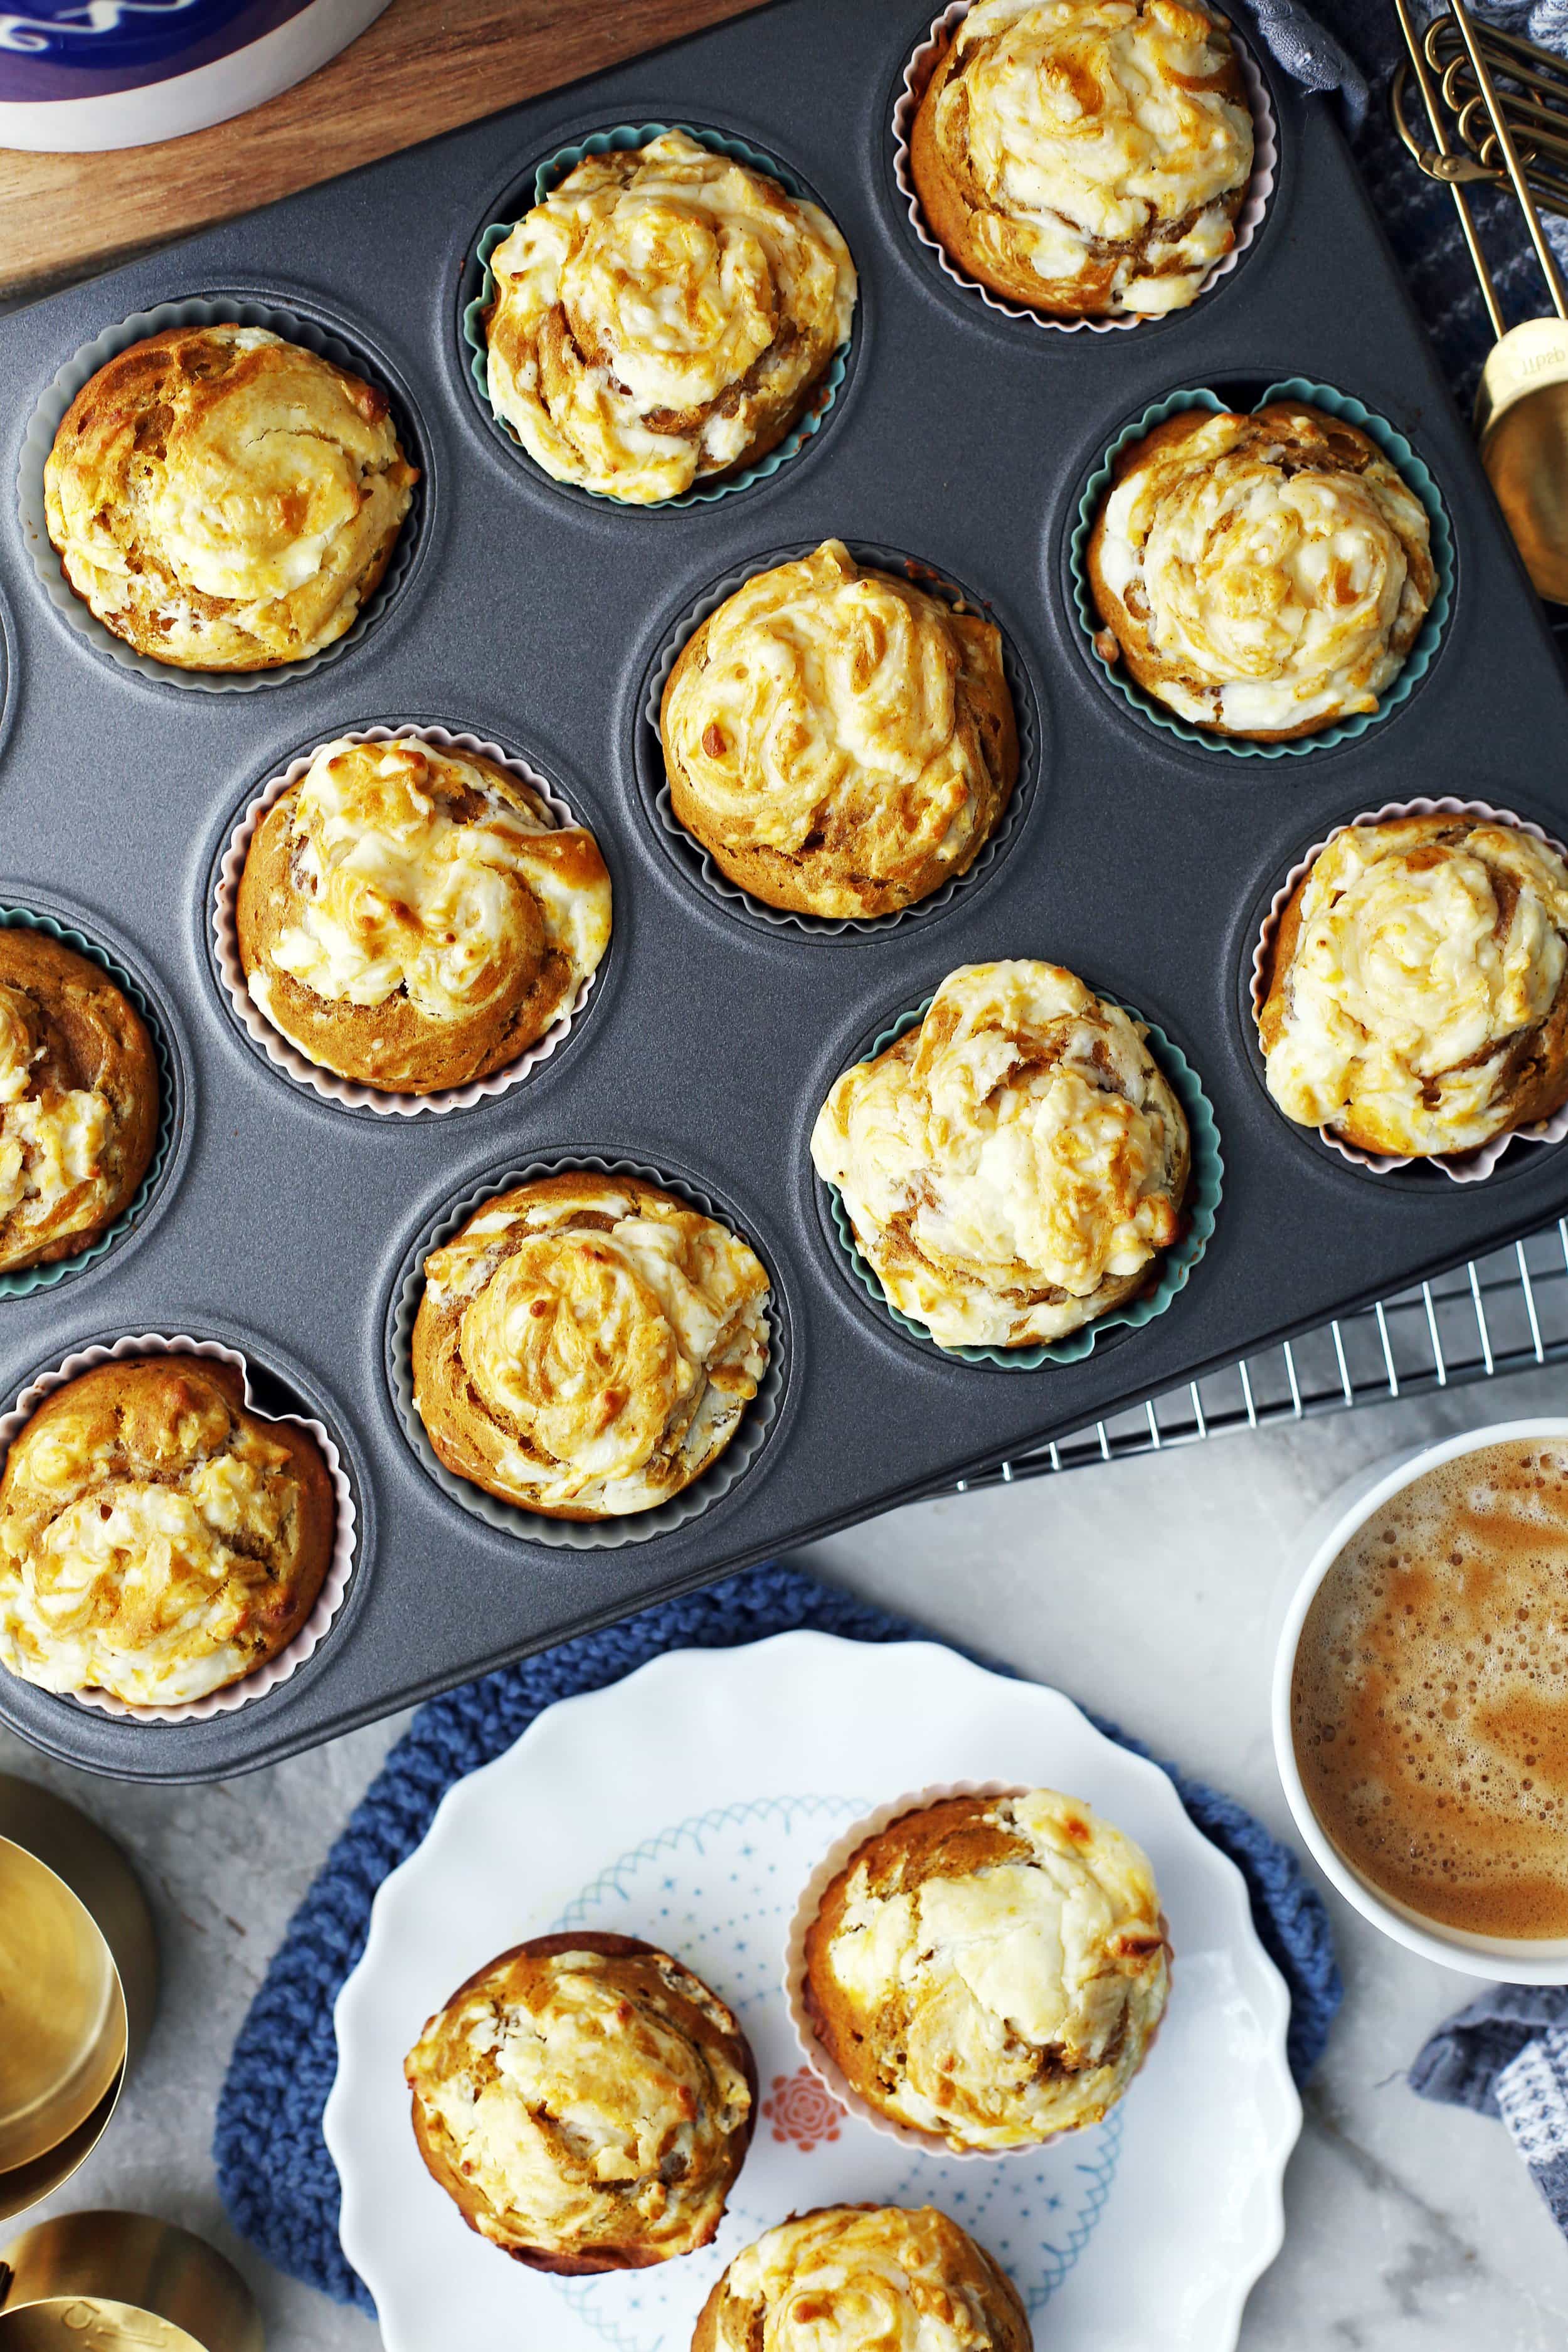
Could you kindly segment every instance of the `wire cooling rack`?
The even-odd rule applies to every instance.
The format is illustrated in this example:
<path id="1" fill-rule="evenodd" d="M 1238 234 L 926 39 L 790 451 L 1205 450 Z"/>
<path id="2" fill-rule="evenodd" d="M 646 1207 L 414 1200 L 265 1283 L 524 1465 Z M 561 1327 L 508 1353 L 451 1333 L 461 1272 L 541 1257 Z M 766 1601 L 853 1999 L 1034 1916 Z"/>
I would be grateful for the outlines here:
<path id="1" fill-rule="evenodd" d="M 1223 1433 L 1310 1418 L 1463 1385 L 1568 1360 L 1568 1217 L 1517 1244 L 1260 1353 L 1061 1440 L 1025 1453 L 944 1491 L 964 1493 L 1082 1466 L 1196 1443 Z"/>

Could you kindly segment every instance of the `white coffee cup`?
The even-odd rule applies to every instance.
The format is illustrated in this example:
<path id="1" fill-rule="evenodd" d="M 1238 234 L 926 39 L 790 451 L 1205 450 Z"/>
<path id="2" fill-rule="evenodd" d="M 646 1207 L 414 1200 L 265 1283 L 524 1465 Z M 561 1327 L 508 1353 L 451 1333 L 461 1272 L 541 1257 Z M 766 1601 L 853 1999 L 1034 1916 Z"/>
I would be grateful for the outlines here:
<path id="1" fill-rule="evenodd" d="M 1544 1417 L 1494 1424 L 1469 1431 L 1410 1454 L 1378 1472 L 1363 1473 L 1320 1515 L 1303 1540 L 1304 1565 L 1287 1606 L 1277 1650 L 1272 1691 L 1272 1726 L 1278 1769 L 1296 1825 L 1317 1863 L 1339 1893 L 1366 1919 L 1405 1948 L 1466 1975 L 1520 1984 L 1568 1984 L 1568 1940 L 1494 1938 L 1445 1926 L 1405 1907 L 1363 1876 L 1336 1848 L 1312 1810 L 1296 1759 L 1292 1726 L 1292 1685 L 1300 1640 L 1310 1605 L 1329 1571 L 1362 1527 L 1386 1503 L 1429 1472 L 1467 1454 L 1519 1441 L 1568 1443 L 1568 1418 Z"/>

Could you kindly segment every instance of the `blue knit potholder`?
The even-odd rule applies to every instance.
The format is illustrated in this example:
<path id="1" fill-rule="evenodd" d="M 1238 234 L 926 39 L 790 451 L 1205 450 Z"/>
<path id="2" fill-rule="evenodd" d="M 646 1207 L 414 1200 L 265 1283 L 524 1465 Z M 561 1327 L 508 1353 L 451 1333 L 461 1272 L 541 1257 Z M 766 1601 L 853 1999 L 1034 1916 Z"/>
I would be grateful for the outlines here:
<path id="1" fill-rule="evenodd" d="M 731 1648 L 802 1626 L 875 1643 L 928 1637 L 915 1625 L 787 1567 L 770 1564 L 578 1638 L 442 1696 L 421 1707 L 342 1833 L 291 1923 L 238 2035 L 218 2105 L 214 2150 L 221 2193 L 235 2227 L 279 2269 L 373 2313 L 371 2296 L 339 2246 L 340 2182 L 321 2134 L 321 2116 L 337 2066 L 332 2010 L 338 1991 L 364 1948 L 373 1898 L 382 1881 L 418 1846 L 450 1784 L 508 1749 L 543 1709 L 560 1699 L 610 1685 L 657 1655 L 676 1648 Z M 1256 1929 L 1291 1992 L 1289 2063 L 1299 2084 L 1318 2060 L 1342 1993 L 1326 1913 L 1291 1853 L 1238 1803 L 1165 1767 L 1192 1821 L 1240 1869 L 1248 1890 Z M 1098 1727 L 1141 1755 L 1141 1744 L 1102 1721 Z"/>

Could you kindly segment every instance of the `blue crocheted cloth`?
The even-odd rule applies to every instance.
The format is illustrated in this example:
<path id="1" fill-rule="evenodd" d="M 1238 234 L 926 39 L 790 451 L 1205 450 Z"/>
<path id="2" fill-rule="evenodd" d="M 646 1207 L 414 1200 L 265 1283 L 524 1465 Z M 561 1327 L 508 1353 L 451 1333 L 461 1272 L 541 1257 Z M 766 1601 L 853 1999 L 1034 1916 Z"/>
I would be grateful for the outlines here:
<path id="1" fill-rule="evenodd" d="M 383 1879 L 418 1846 L 447 1787 L 510 1747 L 543 1709 L 562 1698 L 610 1685 L 658 1654 L 679 1647 L 726 1649 L 803 1625 L 867 1643 L 926 1638 L 916 1626 L 783 1565 L 759 1568 L 701 1593 L 673 1600 L 445 1695 L 423 1706 L 357 1809 L 291 1923 L 237 2038 L 217 2112 L 214 2150 L 222 2196 L 236 2228 L 280 2269 L 372 2312 L 369 2292 L 344 2258 L 338 2239 L 340 2185 L 321 2133 L 321 2116 L 337 2065 L 332 2015 L 337 1991 L 363 1950 L 373 1898 Z M 1291 1990 L 1289 2061 L 1299 2083 L 1319 2058 L 1342 1993 L 1325 1910 L 1289 1852 L 1237 1803 L 1167 1768 L 1190 1818 L 1243 1872 L 1259 1937 Z M 1099 1727 L 1140 1754 L 1148 1752 L 1110 1725 Z"/>

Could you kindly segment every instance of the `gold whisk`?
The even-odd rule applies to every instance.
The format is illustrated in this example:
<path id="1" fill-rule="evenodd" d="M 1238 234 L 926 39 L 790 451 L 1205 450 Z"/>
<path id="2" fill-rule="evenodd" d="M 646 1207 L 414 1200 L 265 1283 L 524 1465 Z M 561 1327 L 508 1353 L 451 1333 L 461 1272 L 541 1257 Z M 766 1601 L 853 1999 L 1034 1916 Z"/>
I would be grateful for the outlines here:
<path id="1" fill-rule="evenodd" d="M 1542 596 L 1568 604 L 1568 293 L 1536 205 L 1568 211 L 1568 70 L 1559 59 L 1510 35 L 1478 27 L 1464 0 L 1457 0 L 1421 34 L 1406 0 L 1394 0 L 1411 59 L 1394 79 L 1391 101 L 1396 131 L 1425 172 L 1448 185 L 1497 341 L 1484 367 L 1474 418 L 1482 461 L 1532 581 Z M 1466 187 L 1479 179 L 1511 190 L 1520 206 L 1556 314 L 1508 328 L 1475 226 Z M 1427 114 L 1436 148 L 1428 150 L 1415 138 L 1404 104 L 1413 78 Z M 1560 178 L 1562 201 L 1544 192 Z"/>

